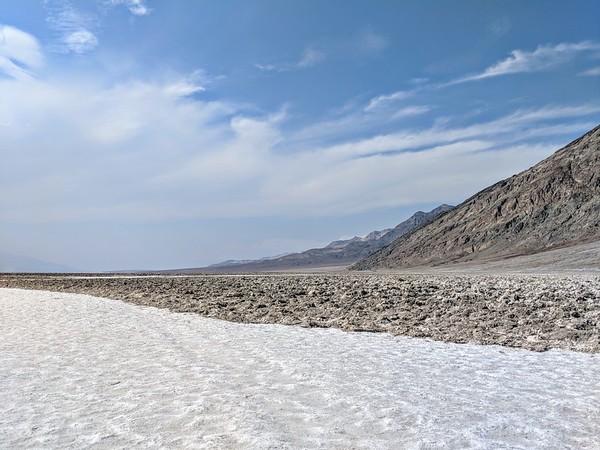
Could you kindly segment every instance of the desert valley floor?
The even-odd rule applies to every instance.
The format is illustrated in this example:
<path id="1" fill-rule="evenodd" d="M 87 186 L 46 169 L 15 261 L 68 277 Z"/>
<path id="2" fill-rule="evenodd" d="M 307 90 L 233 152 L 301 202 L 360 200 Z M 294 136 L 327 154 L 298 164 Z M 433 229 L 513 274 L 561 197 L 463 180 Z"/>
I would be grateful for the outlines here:
<path id="1" fill-rule="evenodd" d="M 600 447 L 600 278 L 596 275 L 339 274 L 216 275 L 210 276 L 2 275 L 0 281 L 0 448 L 319 448 L 326 449 L 449 448 L 539 449 Z"/>

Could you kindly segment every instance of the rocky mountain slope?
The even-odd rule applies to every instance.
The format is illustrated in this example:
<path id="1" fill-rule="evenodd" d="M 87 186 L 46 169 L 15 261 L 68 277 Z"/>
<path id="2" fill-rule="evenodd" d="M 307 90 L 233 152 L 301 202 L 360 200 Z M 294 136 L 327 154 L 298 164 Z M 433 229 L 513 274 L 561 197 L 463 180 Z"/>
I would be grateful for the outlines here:
<path id="1" fill-rule="evenodd" d="M 468 199 L 457 207 L 420 228 L 398 239 L 388 246 L 369 256 L 353 266 L 354 269 L 400 268 L 422 266 L 440 266 L 460 262 L 492 261 L 520 255 L 534 254 L 545 251 L 600 240 L 600 125 L 533 167 L 487 188 Z"/>
<path id="2" fill-rule="evenodd" d="M 407 233 L 429 221 L 441 214 L 453 208 L 444 204 L 428 212 L 419 211 L 409 218 L 392 229 L 371 232 L 364 237 L 355 237 L 351 239 L 335 241 L 322 248 L 311 249 L 300 253 L 295 253 L 252 261 L 228 261 L 203 268 L 178 270 L 178 272 L 249 272 L 283 270 L 350 265 L 389 244 L 399 237 Z"/>

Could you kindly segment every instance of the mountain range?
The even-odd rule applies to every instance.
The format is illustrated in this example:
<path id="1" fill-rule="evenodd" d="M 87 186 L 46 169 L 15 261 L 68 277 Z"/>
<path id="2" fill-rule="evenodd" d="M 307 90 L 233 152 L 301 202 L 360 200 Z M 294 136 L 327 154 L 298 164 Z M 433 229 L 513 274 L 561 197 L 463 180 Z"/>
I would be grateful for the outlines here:
<path id="1" fill-rule="evenodd" d="M 415 267 L 448 266 L 467 263 L 478 264 L 528 255 L 600 241 L 600 125 L 531 168 L 486 188 L 446 213 L 402 236 L 389 245 L 373 253 L 350 268 L 359 270 L 374 269 L 393 269 Z"/>
<path id="2" fill-rule="evenodd" d="M 360 260 L 380 249 L 390 244 L 400 237 L 421 226 L 436 217 L 452 209 L 450 205 L 443 204 L 428 212 L 419 211 L 409 218 L 391 229 L 386 229 L 372 232 L 363 237 L 356 236 L 347 240 L 336 240 L 324 247 L 311 249 L 298 253 L 293 253 L 279 256 L 263 258 L 256 260 L 226 261 L 203 268 L 178 270 L 178 272 L 252 272 L 286 270 L 302 270 L 306 269 L 347 266 Z"/>

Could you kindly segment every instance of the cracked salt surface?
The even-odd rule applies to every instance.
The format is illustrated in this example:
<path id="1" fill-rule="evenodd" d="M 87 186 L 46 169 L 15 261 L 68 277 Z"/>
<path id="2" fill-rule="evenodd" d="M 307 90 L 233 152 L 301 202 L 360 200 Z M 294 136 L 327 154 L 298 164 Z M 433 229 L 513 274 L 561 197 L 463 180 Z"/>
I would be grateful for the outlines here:
<path id="1" fill-rule="evenodd" d="M 0 448 L 128 448 L 132 447 L 249 448 L 600 448 L 600 356 L 557 350 L 542 353 L 492 346 L 448 344 L 382 334 L 347 333 L 334 329 L 307 329 L 278 325 L 237 324 L 82 295 L 0 288 Z"/>

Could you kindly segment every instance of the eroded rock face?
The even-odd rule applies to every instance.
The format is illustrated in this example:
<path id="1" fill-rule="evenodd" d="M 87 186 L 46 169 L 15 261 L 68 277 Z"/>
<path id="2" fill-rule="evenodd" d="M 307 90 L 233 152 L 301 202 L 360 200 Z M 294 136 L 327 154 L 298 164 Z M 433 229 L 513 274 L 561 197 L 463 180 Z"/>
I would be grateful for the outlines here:
<path id="1" fill-rule="evenodd" d="M 600 353 L 600 277 L 577 275 L 470 275 L 464 274 L 412 275 L 355 273 L 351 274 L 291 275 L 250 275 L 99 277 L 0 275 L 0 287 L 7 287 L 81 293 L 127 301 L 135 304 L 166 308 L 179 312 L 191 312 L 236 322 L 293 324 L 309 327 L 333 327 L 351 331 L 373 331 L 462 343 L 496 344 L 539 351 L 555 348 Z"/>
<path id="2" fill-rule="evenodd" d="M 493 260 L 519 255 L 533 254 L 551 249 L 600 240 L 600 126 L 558 151 L 553 155 L 530 169 L 493 185 L 475 195 L 450 211 L 356 264 L 353 268 L 361 270 L 368 269 L 410 267 L 429 265 L 444 265 L 456 262 Z"/>

